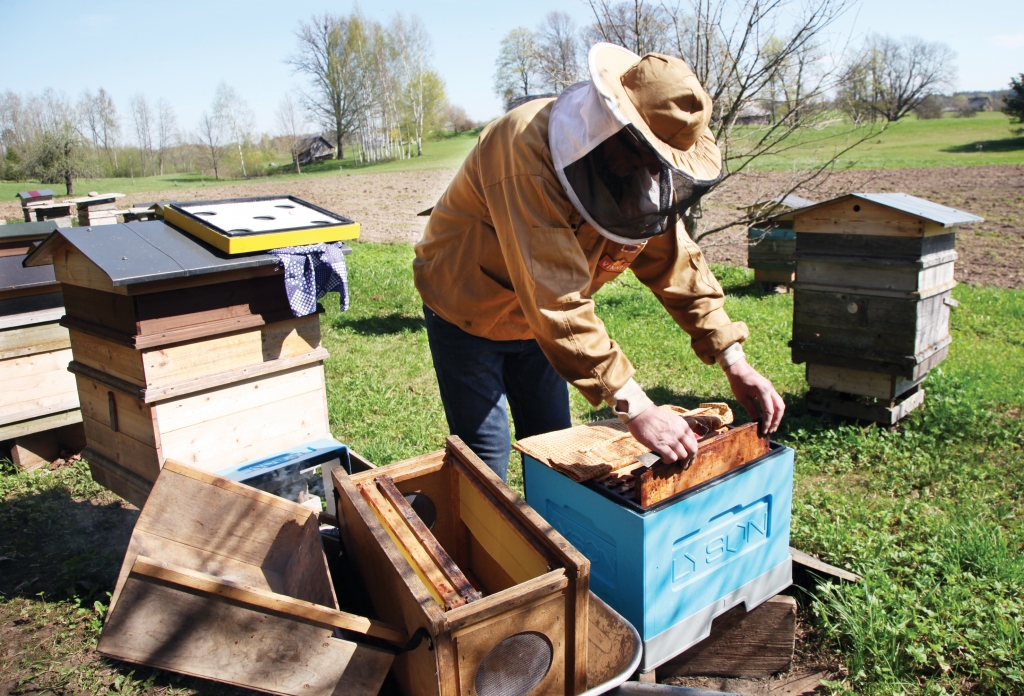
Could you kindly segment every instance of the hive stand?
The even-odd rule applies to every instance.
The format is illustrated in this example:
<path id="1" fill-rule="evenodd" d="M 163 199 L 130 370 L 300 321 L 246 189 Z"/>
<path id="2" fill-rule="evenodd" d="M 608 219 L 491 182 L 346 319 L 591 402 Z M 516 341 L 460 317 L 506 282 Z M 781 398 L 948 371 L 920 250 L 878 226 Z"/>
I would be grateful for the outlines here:
<path id="1" fill-rule="evenodd" d="M 788 212 L 811 205 L 814 202 L 791 194 L 740 208 L 750 217 L 758 217 L 768 214 L 776 215 L 772 222 L 759 222 L 748 227 L 748 267 L 753 270 L 755 283 L 764 288 L 775 285 L 788 285 L 795 279 L 795 234 L 792 227 L 792 219 L 785 216 Z"/>
<path id="2" fill-rule="evenodd" d="M 98 651 L 110 657 L 277 694 L 327 696 L 338 693 L 376 695 L 393 660 L 393 648 L 406 642 L 406 633 L 385 624 L 339 610 L 322 547 L 316 514 L 307 508 L 253 488 L 167 460 L 135 525 L 98 644 Z M 367 636 L 392 646 L 391 651 L 373 647 Z"/>
<path id="3" fill-rule="evenodd" d="M 159 220 L 89 228 L 60 229 L 26 259 L 28 266 L 51 264 L 63 289 L 67 314 L 61 322 L 70 332 L 73 359 L 68 368 L 76 377 L 88 445 L 85 453 L 95 481 L 141 507 L 165 460 L 171 458 L 207 471 L 220 470 L 330 435 L 322 363 L 329 355 L 320 343 L 319 315 L 292 317 L 277 259 L 265 253 L 229 256 Z"/>
<path id="4" fill-rule="evenodd" d="M 791 220 L 796 234 L 797 279 L 794 285 L 793 337 L 790 344 L 794 363 L 807 363 L 808 408 L 893 425 L 923 403 L 924 391 L 920 386 L 930 370 L 948 356 L 950 307 L 957 305 L 950 295 L 954 286 L 955 238 L 958 225 L 982 221 L 973 215 L 905 194 L 850 194 L 780 216 Z"/>
<path id="5" fill-rule="evenodd" d="M 0 386 L 0 440 L 15 440 L 11 453 L 15 466 L 25 470 L 38 468 L 57 458 L 62 447 L 76 451 L 85 445 L 78 396 L 73 376 L 66 369 L 71 359 L 70 339 L 67 330 L 58 323 L 64 312 L 62 294 L 52 268 L 23 268 L 22 263 L 27 253 L 57 228 L 53 221 L 0 226 Z"/>
<path id="6" fill-rule="evenodd" d="M 587 690 L 589 562 L 527 505 L 456 437 L 449 437 L 446 449 L 349 477 L 338 468 L 333 472 L 342 538 L 358 569 L 380 619 L 413 633 L 429 636 L 419 647 L 396 657 L 393 671 L 404 693 L 410 696 L 488 696 L 497 693 L 574 696 Z M 388 485 L 377 486 L 385 476 L 418 513 L 402 514 L 398 507 L 381 502 Z M 537 663 L 511 665 L 514 658 Z M 510 682 L 521 681 L 518 691 Z"/>

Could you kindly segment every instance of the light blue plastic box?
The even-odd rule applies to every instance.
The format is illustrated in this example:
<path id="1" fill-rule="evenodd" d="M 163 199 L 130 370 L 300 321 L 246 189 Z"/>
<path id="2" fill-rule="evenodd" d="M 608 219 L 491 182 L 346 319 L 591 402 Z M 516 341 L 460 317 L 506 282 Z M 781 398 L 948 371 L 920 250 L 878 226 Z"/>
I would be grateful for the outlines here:
<path id="1" fill-rule="evenodd" d="M 525 454 L 523 458 L 526 501 L 591 561 L 590 589 L 634 625 L 645 644 L 641 671 L 651 670 L 708 636 L 713 618 L 742 603 L 750 610 L 792 584 L 789 544 L 794 458 L 793 449 L 772 443 L 772 450 L 761 458 L 645 510 L 629 506 L 597 488 L 574 481 Z"/>

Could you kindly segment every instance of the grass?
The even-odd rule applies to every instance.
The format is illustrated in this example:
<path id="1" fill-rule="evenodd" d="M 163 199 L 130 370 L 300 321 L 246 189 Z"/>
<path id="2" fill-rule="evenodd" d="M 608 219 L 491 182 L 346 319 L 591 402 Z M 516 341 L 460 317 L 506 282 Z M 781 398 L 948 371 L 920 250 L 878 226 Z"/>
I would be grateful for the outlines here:
<path id="1" fill-rule="evenodd" d="M 757 294 L 746 268 L 715 267 L 728 293 L 727 310 L 752 328 L 746 349 L 752 363 L 773 379 L 789 406 L 779 439 L 797 451 L 792 544 L 863 575 L 858 585 L 823 584 L 801 600 L 813 630 L 810 649 L 837 656 L 847 671 L 826 689 L 833 693 L 890 694 L 986 693 L 1024 694 L 1024 452 L 1024 379 L 1024 292 L 960 286 L 953 293 L 962 305 L 953 312 L 951 357 L 927 379 L 927 403 L 894 432 L 807 413 L 801 406 L 805 385 L 801 366 L 791 364 L 786 344 L 791 330 L 792 295 Z M 202 681 L 102 660 L 91 650 L 133 515 L 89 481 L 86 468 L 79 465 L 41 473 L 2 473 L 0 483 L 0 642 L 24 646 L 22 655 L 0 649 L 0 693 L 9 674 L 15 694 L 46 689 L 55 693 L 118 691 L 193 693 L 231 691 Z M 323 336 L 332 357 L 327 361 L 328 404 L 333 435 L 380 464 L 441 448 L 446 428 L 429 357 L 419 300 L 411 281 L 412 247 L 357 244 L 350 260 L 352 309 L 342 315 L 333 296 L 324 301 Z M 721 371 L 698 363 L 685 338 L 654 299 L 629 273 L 597 294 L 599 313 L 639 370 L 637 378 L 658 401 L 689 405 L 704 399 L 733 401 Z M 572 412 L 577 423 L 609 416 L 573 393 Z M 510 484 L 521 491 L 520 466 L 513 455 Z"/>
<path id="2" fill-rule="evenodd" d="M 968 166 L 1006 164 L 1024 164 L 1024 137 L 1013 136 L 1008 116 L 999 112 L 982 112 L 971 118 L 957 118 L 953 113 L 934 120 L 919 120 L 911 116 L 892 124 L 877 137 L 862 144 L 839 159 L 838 166 L 857 169 Z M 811 131 L 801 135 L 796 147 L 779 156 L 767 157 L 759 160 L 754 168 L 760 170 L 784 170 L 809 168 L 846 145 L 849 123 L 836 123 L 817 131 Z M 741 137 L 746 129 L 740 128 Z M 746 132 L 756 133 L 752 128 Z"/>
<path id="3" fill-rule="evenodd" d="M 838 161 L 840 168 L 903 168 L 1013 164 L 1024 164 L 1024 136 L 1012 136 L 1008 116 L 998 112 L 976 114 L 974 118 L 957 118 L 950 114 L 940 119 L 921 121 L 912 116 L 892 125 L 877 137 L 853 150 Z M 301 180 L 312 177 L 458 168 L 477 141 L 478 130 L 424 142 L 424 156 L 369 165 L 356 165 L 349 159 L 344 161 L 330 160 L 306 166 L 301 174 L 294 174 L 290 165 L 273 170 L 270 180 L 282 182 Z M 810 168 L 844 146 L 849 124 L 837 122 L 821 130 L 803 134 L 801 141 L 783 155 L 763 158 L 750 168 L 757 170 L 784 170 Z M 190 173 L 135 178 L 83 179 L 75 183 L 80 196 L 90 190 L 105 192 L 140 193 L 190 188 L 245 184 L 245 179 L 215 179 Z M 13 198 L 17 192 L 30 187 L 50 187 L 61 197 L 67 189 L 61 184 L 44 185 L 37 182 L 0 182 L 0 200 Z M 738 128 L 739 136 L 756 133 L 753 129 Z M 247 181 L 266 181 L 268 177 L 257 177 Z"/>

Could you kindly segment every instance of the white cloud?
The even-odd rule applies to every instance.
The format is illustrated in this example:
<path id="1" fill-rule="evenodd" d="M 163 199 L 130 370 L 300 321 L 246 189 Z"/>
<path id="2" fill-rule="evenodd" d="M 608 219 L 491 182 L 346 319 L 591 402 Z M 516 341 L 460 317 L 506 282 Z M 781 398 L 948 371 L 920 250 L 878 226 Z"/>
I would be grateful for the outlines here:
<path id="1" fill-rule="evenodd" d="M 994 37 L 994 43 L 999 47 L 1011 49 L 1018 49 L 1024 47 L 1024 33 L 1019 33 L 1015 35 L 1001 34 Z"/>

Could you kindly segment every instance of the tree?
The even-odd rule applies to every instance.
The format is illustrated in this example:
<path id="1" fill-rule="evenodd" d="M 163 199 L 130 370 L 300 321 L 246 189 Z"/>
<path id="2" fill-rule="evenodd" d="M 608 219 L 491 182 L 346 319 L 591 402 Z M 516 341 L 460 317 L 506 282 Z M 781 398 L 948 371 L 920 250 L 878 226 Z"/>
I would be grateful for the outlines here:
<path id="1" fill-rule="evenodd" d="M 178 136 L 176 115 L 171 104 L 161 97 L 157 104 L 157 137 L 159 174 L 164 175 L 164 163 L 167 152 L 174 144 Z"/>
<path id="2" fill-rule="evenodd" d="M 418 156 L 422 156 L 422 138 L 425 130 L 436 129 L 447 101 L 444 81 L 437 73 L 429 68 L 428 62 L 431 51 L 430 41 L 419 18 L 414 15 L 408 23 L 399 13 L 393 21 L 390 31 L 392 41 L 401 62 L 404 86 L 401 96 L 401 106 L 407 126 L 416 144 Z"/>
<path id="3" fill-rule="evenodd" d="M 276 114 L 278 131 L 285 141 L 291 154 L 297 173 L 301 174 L 298 151 L 301 140 L 304 124 L 299 112 L 290 94 L 286 93 L 279 104 Z"/>
<path id="4" fill-rule="evenodd" d="M 243 152 L 243 145 L 249 141 L 254 125 L 255 117 L 242 97 L 231 87 L 222 81 L 217 88 L 213 105 L 213 111 L 214 117 L 230 137 L 236 147 L 243 178 L 248 179 Z"/>
<path id="5" fill-rule="evenodd" d="M 219 167 L 222 151 L 223 132 L 219 121 L 208 113 L 204 112 L 200 119 L 198 126 L 198 135 L 204 151 L 214 171 L 215 179 L 219 179 Z"/>
<path id="6" fill-rule="evenodd" d="M 29 174 L 38 177 L 42 183 L 56 183 L 63 180 L 69 196 L 74 195 L 74 179 L 89 175 L 94 169 L 87 140 L 82 136 L 77 123 L 77 113 L 64 96 L 48 89 L 44 92 L 38 117 L 39 133 L 32 147 L 33 153 L 28 165 Z"/>
<path id="7" fill-rule="evenodd" d="M 325 128 L 334 131 L 337 147 L 337 159 L 344 159 L 344 139 L 358 128 L 360 113 L 363 108 L 364 72 L 360 63 L 360 50 L 367 42 L 361 19 L 356 15 L 346 18 L 325 13 L 314 17 L 308 22 L 301 22 L 297 33 L 298 49 L 287 61 L 296 72 L 306 75 L 310 83 L 310 90 L 303 95 L 303 103 L 308 112 Z"/>
<path id="8" fill-rule="evenodd" d="M 586 79 L 586 59 L 576 26 L 568 14 L 556 11 L 548 13 L 544 22 L 535 35 L 535 47 L 538 69 L 547 87 L 554 92 L 561 92 L 567 87 L 582 79 Z"/>
<path id="9" fill-rule="evenodd" d="M 863 48 L 846 66 L 845 75 L 855 86 L 854 94 L 845 99 L 860 114 L 867 110 L 888 122 L 895 122 L 917 108 L 928 96 L 939 93 L 945 88 L 951 87 L 956 75 L 955 52 L 943 43 L 927 42 L 915 36 L 897 40 L 887 36 L 874 35 L 867 38 Z M 848 89 L 845 78 L 841 88 Z"/>
<path id="10" fill-rule="evenodd" d="M 90 135 L 94 147 L 103 150 L 111 161 L 115 175 L 118 167 L 117 141 L 121 131 L 120 120 L 118 116 L 116 107 L 110 95 L 101 87 L 95 95 L 86 89 L 79 103 L 79 108 L 86 132 Z"/>
<path id="11" fill-rule="evenodd" d="M 471 130 L 475 127 L 474 123 L 469 117 L 466 111 L 463 107 L 451 104 L 448 104 L 445 109 L 444 118 L 444 128 L 449 131 L 455 133 L 459 133 Z"/>
<path id="12" fill-rule="evenodd" d="M 150 154 L 152 150 L 152 127 L 153 115 L 145 95 L 137 94 L 131 98 L 132 117 L 143 170 L 143 177 L 146 173 Z"/>
<path id="13" fill-rule="evenodd" d="M 524 27 L 517 27 L 502 39 L 494 77 L 494 92 L 507 103 L 517 97 L 530 95 L 533 87 L 539 82 L 538 75 L 539 65 L 533 32 Z"/>
<path id="14" fill-rule="evenodd" d="M 1010 89 L 1004 100 L 1003 112 L 1011 117 L 1011 123 L 1020 124 L 1024 124 L 1024 73 L 1020 73 L 1019 78 L 1011 78 Z M 1024 133 L 1024 127 L 1014 129 L 1013 133 L 1020 134 Z"/>
<path id="15" fill-rule="evenodd" d="M 657 5 L 641 0 L 613 4 L 605 0 L 586 0 L 596 20 L 588 32 L 590 38 L 620 45 L 641 56 L 651 52 L 669 52 L 671 44 L 672 14 L 664 5 Z"/>
<path id="16" fill-rule="evenodd" d="M 944 106 L 944 99 L 938 95 L 929 95 L 915 108 L 915 112 L 919 120 L 929 120 L 941 118 Z"/>

